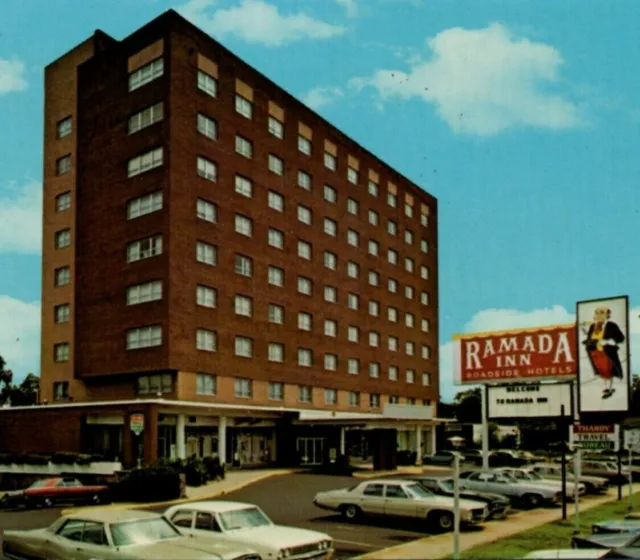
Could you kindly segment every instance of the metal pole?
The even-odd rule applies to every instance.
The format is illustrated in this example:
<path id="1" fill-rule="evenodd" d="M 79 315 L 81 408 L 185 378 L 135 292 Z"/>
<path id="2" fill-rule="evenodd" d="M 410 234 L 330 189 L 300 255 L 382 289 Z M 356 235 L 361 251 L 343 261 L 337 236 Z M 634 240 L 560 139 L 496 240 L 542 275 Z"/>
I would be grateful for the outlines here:
<path id="1" fill-rule="evenodd" d="M 456 450 L 454 453 L 454 551 L 453 556 L 454 560 L 458 560 L 460 557 L 460 490 L 459 486 L 460 474 L 460 458 L 459 454 Z"/>
<path id="2" fill-rule="evenodd" d="M 562 500 L 562 519 L 567 520 L 567 477 L 566 444 L 564 440 L 565 418 L 565 406 L 561 404 L 561 424 L 562 436 L 560 441 L 561 447 L 561 478 Z"/>
<path id="3" fill-rule="evenodd" d="M 623 498 L 623 493 L 622 489 L 623 485 L 622 474 L 622 462 L 623 450 L 624 446 L 620 440 L 623 440 L 623 431 L 621 428 L 619 437 L 617 458 L 618 492 L 618 501 L 621 501 Z"/>
<path id="4" fill-rule="evenodd" d="M 481 404 L 482 426 L 482 466 L 485 471 L 489 469 L 489 440 L 488 417 L 487 389 L 486 385 L 482 385 L 481 392 Z"/>
<path id="5" fill-rule="evenodd" d="M 574 475 L 574 505 L 575 509 L 574 516 L 574 534 L 577 535 L 580 533 L 580 518 L 579 497 L 578 486 L 580 477 L 581 465 L 581 449 L 576 447 L 574 454 L 574 463 L 573 467 Z"/>
<path id="6" fill-rule="evenodd" d="M 631 512 L 633 508 L 633 485 L 632 468 L 631 470 L 632 464 L 632 459 L 633 449 L 630 441 L 628 448 L 629 468 L 629 487 L 628 502 L 629 500 L 628 509 Z"/>

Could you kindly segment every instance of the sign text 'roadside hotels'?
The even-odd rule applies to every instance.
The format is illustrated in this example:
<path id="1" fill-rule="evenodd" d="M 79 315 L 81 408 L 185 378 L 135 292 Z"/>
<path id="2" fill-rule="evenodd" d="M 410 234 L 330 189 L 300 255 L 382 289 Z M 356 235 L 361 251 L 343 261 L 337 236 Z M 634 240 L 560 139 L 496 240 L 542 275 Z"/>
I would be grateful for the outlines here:
<path id="1" fill-rule="evenodd" d="M 576 329 L 575 324 L 551 326 L 507 331 L 454 335 L 454 362 L 456 383 L 460 385 L 486 383 L 507 383 L 517 381 L 538 381 L 544 379 L 572 379 L 577 373 Z"/>

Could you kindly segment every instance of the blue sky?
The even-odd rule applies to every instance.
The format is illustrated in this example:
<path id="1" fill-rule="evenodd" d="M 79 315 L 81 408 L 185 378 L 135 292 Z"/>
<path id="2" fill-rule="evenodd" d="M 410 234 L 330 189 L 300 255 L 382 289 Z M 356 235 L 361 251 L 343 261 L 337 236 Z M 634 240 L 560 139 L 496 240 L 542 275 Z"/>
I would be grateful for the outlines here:
<path id="1" fill-rule="evenodd" d="M 449 341 L 453 333 L 571 321 L 576 300 L 628 293 L 633 307 L 639 292 L 640 261 L 635 254 L 635 239 L 640 238 L 640 190 L 635 186 L 640 173 L 640 104 L 637 100 L 640 48 L 634 26 L 640 16 L 640 4 L 634 0 L 541 2 L 518 0 L 192 0 L 189 4 L 155 0 L 95 0 L 90 4 L 78 0 L 10 0 L 4 3 L 0 32 L 0 236 L 0 352 L 19 376 L 38 369 L 38 343 L 40 284 L 40 201 L 43 67 L 99 28 L 120 39 L 169 8 L 176 8 L 249 63 L 313 107 L 329 121 L 439 198 L 440 321 L 442 393 L 452 396 Z M 634 310 L 631 331 L 640 334 Z"/>

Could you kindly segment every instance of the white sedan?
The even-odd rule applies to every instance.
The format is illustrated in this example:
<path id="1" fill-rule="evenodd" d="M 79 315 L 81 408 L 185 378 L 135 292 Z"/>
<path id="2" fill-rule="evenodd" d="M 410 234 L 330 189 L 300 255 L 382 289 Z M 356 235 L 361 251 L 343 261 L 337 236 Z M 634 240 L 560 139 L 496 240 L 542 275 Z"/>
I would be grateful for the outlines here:
<path id="1" fill-rule="evenodd" d="M 599 549 L 551 549 L 534 551 L 524 556 L 524 559 L 531 560 L 587 560 L 595 560 L 603 557 L 611 551 L 605 548 L 601 548 Z"/>
<path id="2" fill-rule="evenodd" d="M 333 555 L 333 540 L 329 535 L 319 532 L 274 524 L 260 508 L 252 504 L 237 502 L 212 500 L 180 504 L 170 507 L 164 512 L 164 516 L 176 526 L 182 533 L 199 537 L 210 536 L 219 541 L 246 546 L 259 553 L 263 560 L 329 560 Z"/>

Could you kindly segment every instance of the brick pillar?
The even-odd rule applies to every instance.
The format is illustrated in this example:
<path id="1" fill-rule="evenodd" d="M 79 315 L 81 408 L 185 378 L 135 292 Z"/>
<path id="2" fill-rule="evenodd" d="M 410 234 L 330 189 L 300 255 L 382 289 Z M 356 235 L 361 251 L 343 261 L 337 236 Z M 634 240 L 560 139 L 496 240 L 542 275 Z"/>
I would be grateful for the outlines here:
<path id="1" fill-rule="evenodd" d="M 121 457 L 123 468 L 130 469 L 136 466 L 136 460 L 137 454 L 134 449 L 135 439 L 137 439 L 131 430 L 130 423 L 130 411 L 126 411 L 124 415 L 124 421 L 122 443 Z"/>
<path id="2" fill-rule="evenodd" d="M 157 405 L 147 405 L 144 412 L 144 430 L 142 436 L 144 444 L 144 449 L 143 464 L 148 465 L 155 464 L 158 459 L 158 410 Z"/>

